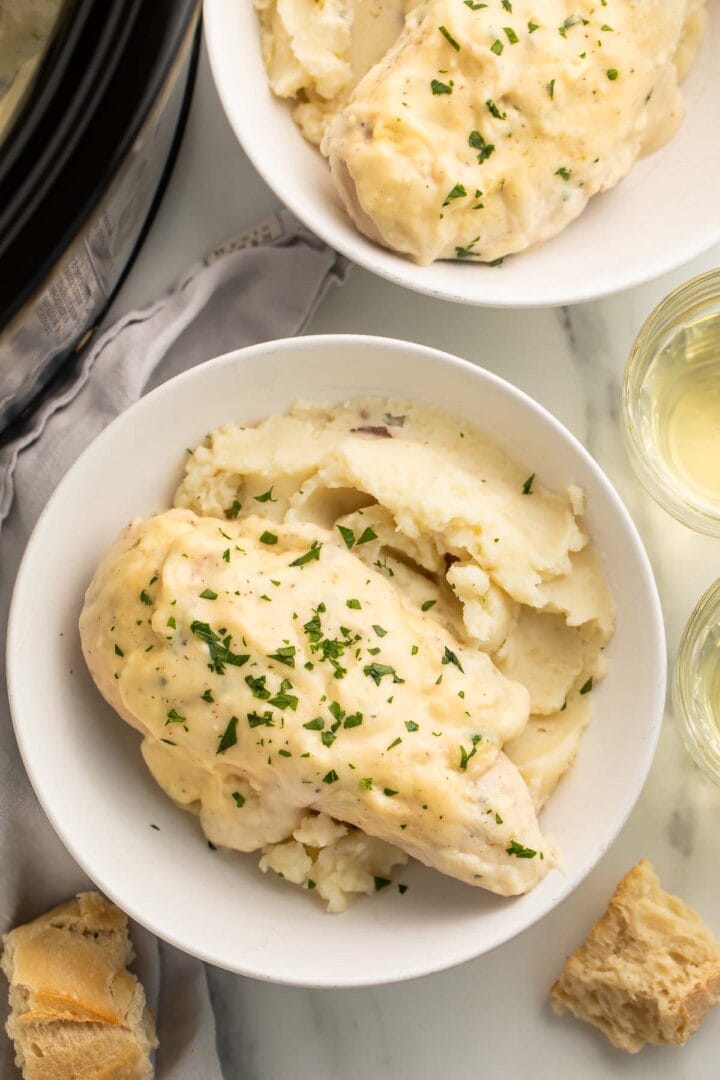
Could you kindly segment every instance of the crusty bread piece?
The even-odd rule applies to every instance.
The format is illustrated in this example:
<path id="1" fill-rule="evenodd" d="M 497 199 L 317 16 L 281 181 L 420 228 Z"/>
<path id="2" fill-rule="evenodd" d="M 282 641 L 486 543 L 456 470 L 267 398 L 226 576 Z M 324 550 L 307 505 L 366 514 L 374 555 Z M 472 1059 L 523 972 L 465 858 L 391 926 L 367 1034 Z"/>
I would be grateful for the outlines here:
<path id="1" fill-rule="evenodd" d="M 658 1045 L 683 1045 L 698 1028 L 709 1011 L 720 1002 L 720 945 L 705 927 L 697 913 L 678 898 L 663 891 L 648 859 L 641 860 L 620 882 L 609 903 L 607 912 L 592 928 L 586 941 L 570 958 L 550 992 L 553 1008 L 558 1015 L 566 1010 L 601 1029 L 614 1046 L 635 1054 L 647 1043 Z"/>
<path id="2" fill-rule="evenodd" d="M 96 893 L 81 893 L 75 898 L 4 936 L 1 966 L 10 983 L 9 999 L 12 1012 L 5 1027 L 15 1046 L 16 1061 L 25 1080 L 151 1080 L 154 1072 L 149 1055 L 157 1044 L 153 1018 L 147 1006 L 142 985 L 125 967 L 134 957 L 124 913 Z"/>

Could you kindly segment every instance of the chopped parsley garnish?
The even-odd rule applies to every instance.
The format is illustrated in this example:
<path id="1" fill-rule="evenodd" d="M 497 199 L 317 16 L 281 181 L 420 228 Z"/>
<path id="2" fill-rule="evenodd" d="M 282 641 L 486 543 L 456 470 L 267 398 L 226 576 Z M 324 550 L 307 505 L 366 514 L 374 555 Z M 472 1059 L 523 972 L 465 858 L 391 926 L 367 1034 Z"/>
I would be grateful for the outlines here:
<path id="1" fill-rule="evenodd" d="M 377 624 L 373 624 L 373 629 L 377 636 L 382 637 L 386 636 L 387 630 L 381 626 Z"/>
<path id="2" fill-rule="evenodd" d="M 359 600 L 355 598 L 351 598 L 346 601 L 346 606 L 350 609 L 357 610 L 361 610 L 361 604 Z"/>
<path id="3" fill-rule="evenodd" d="M 268 659 L 275 660 L 289 667 L 295 667 L 295 663 L 296 647 L 291 645 L 279 647 L 274 654 L 268 654 Z"/>
<path id="4" fill-rule="evenodd" d="M 359 780 L 359 785 L 362 789 L 367 791 L 372 790 L 373 786 L 373 781 L 371 777 L 367 777 Z"/>
<path id="5" fill-rule="evenodd" d="M 237 743 L 237 736 L 236 732 L 238 721 L 237 716 L 232 716 L 228 723 L 223 735 L 220 737 L 216 755 L 224 752 Z"/>
<path id="6" fill-rule="evenodd" d="M 269 502 L 276 502 L 277 500 L 272 497 L 273 487 L 272 487 L 267 491 L 254 497 L 255 501 L 262 503 Z"/>
<path id="7" fill-rule="evenodd" d="M 493 117 L 502 120 L 506 119 L 507 115 L 506 113 L 501 111 L 492 99 L 487 99 L 485 103 L 487 108 Z"/>
<path id="8" fill-rule="evenodd" d="M 315 731 L 323 729 L 324 725 L 324 720 L 318 716 L 307 722 L 303 724 L 303 728 Z"/>
<path id="9" fill-rule="evenodd" d="M 313 560 L 319 560 L 322 544 L 314 540 L 309 550 L 289 564 L 292 568 L 297 566 L 301 567 Z"/>
<path id="10" fill-rule="evenodd" d="M 555 84 L 556 80 L 554 78 L 546 84 L 546 89 L 549 96 L 551 100 L 554 99 Z"/>
<path id="11" fill-rule="evenodd" d="M 166 622 L 166 626 L 172 629 L 176 629 L 176 621 L 174 616 L 170 616 Z"/>
<path id="12" fill-rule="evenodd" d="M 278 540 L 277 535 L 266 530 L 261 534 L 260 538 L 260 542 L 268 545 L 272 545 L 277 544 Z"/>
<path id="13" fill-rule="evenodd" d="M 503 29 L 509 42 L 512 44 L 515 44 L 519 42 L 519 38 L 513 28 L 509 27 L 504 27 Z"/>
<path id="14" fill-rule="evenodd" d="M 194 619 L 189 628 L 194 635 L 207 644 L 211 660 L 209 669 L 220 675 L 224 674 L 226 664 L 239 667 L 243 666 L 250 658 L 249 654 L 239 655 L 232 652 L 230 648 L 231 640 L 231 634 L 222 638 L 206 623 Z"/>
<path id="15" fill-rule="evenodd" d="M 458 52 L 460 51 L 460 45 L 454 37 L 450 33 L 447 28 L 443 25 L 438 27 L 439 31 L 447 41 L 454 50 Z"/>
<path id="16" fill-rule="evenodd" d="M 451 202 L 459 198 L 467 196 L 467 192 L 462 183 L 456 183 L 447 195 L 442 205 L 446 206 Z"/>
<path id="17" fill-rule="evenodd" d="M 383 794 L 388 797 L 393 797 L 398 794 L 398 791 L 387 787 L 383 789 Z"/>
<path id="18" fill-rule="evenodd" d="M 528 21 L 527 27 L 529 33 L 532 33 L 539 28 L 538 24 L 537 24 L 532 21 Z"/>
<path id="19" fill-rule="evenodd" d="M 172 723 L 177 723 L 186 724 L 186 718 L 177 712 L 175 708 L 172 708 L 168 711 L 165 726 L 166 726 Z"/>
<path id="20" fill-rule="evenodd" d="M 241 793 L 236 791 L 232 793 L 232 797 L 235 802 L 237 807 L 241 808 L 245 805 L 246 799 Z"/>
<path id="21" fill-rule="evenodd" d="M 280 749 L 278 752 L 279 756 L 280 756 L 287 758 L 293 757 L 291 752 L 286 750 L 287 749 Z"/>
<path id="22" fill-rule="evenodd" d="M 367 526 L 360 535 L 356 542 L 358 546 L 369 542 L 378 538 L 377 534 L 371 526 Z"/>
<path id="23" fill-rule="evenodd" d="M 324 784 L 331 784 L 338 781 L 339 779 L 338 775 L 334 769 L 331 769 L 322 779 Z"/>
<path id="24" fill-rule="evenodd" d="M 479 131 L 473 129 L 468 138 L 468 143 L 470 147 L 479 151 L 478 156 L 478 162 L 481 164 L 489 158 L 495 150 L 495 145 L 487 142 Z"/>
<path id="25" fill-rule="evenodd" d="M 379 686 L 383 677 L 388 675 L 392 675 L 394 683 L 402 683 L 405 681 L 398 677 L 395 668 L 391 666 L 374 662 L 373 664 L 367 665 L 363 668 L 363 673 L 374 680 L 375 684 Z"/>
<path id="26" fill-rule="evenodd" d="M 503 43 L 497 38 L 490 47 L 491 51 L 497 55 L 502 55 L 504 48 Z"/>
<path id="27" fill-rule="evenodd" d="M 415 732 L 419 730 L 419 724 L 416 722 L 411 720 L 405 722 L 405 726 L 408 732 Z"/>
<path id="28" fill-rule="evenodd" d="M 331 730 L 329 731 L 323 731 L 321 735 L 321 740 L 324 746 L 329 747 L 332 745 L 336 738 L 336 734 Z"/>
<path id="29" fill-rule="evenodd" d="M 384 888 L 391 884 L 391 880 L 383 877 L 375 876 L 374 879 L 375 887 L 377 892 L 381 891 Z"/>
<path id="30" fill-rule="evenodd" d="M 152 599 L 149 595 L 146 590 L 143 589 L 140 593 L 139 596 L 140 601 L 147 606 L 152 606 Z"/>
<path id="31" fill-rule="evenodd" d="M 402 743 L 402 737 L 398 737 L 390 743 L 387 748 L 387 752 L 398 745 Z"/>
<path id="32" fill-rule="evenodd" d="M 201 696 L 203 700 L 207 703 L 214 703 L 214 698 L 210 689 L 207 689 Z"/>
<path id="33" fill-rule="evenodd" d="M 477 746 L 474 744 L 469 754 L 463 746 L 459 746 L 460 754 L 460 758 L 459 767 L 461 771 L 466 771 L 468 763 L 477 752 Z"/>
<path id="34" fill-rule="evenodd" d="M 252 713 L 247 714 L 247 720 L 250 728 L 255 728 L 261 726 L 274 727 L 274 723 L 273 714 L 268 710 L 263 713 L 264 714 Z"/>
<path id="35" fill-rule="evenodd" d="M 363 719 L 363 714 L 359 712 L 347 716 L 344 721 L 343 727 L 347 729 L 362 725 Z"/>
<path id="36" fill-rule="evenodd" d="M 564 166 L 556 169 L 555 175 L 560 176 L 564 181 L 569 181 L 571 177 L 571 170 Z"/>
<path id="37" fill-rule="evenodd" d="M 316 611 L 313 617 L 304 624 L 303 629 L 310 639 L 311 643 L 318 643 L 322 637 L 322 628 L 319 616 Z"/>
<path id="38" fill-rule="evenodd" d="M 448 95 L 452 94 L 452 86 L 435 79 L 433 79 L 430 84 L 433 95 Z"/>
<path id="39" fill-rule="evenodd" d="M 252 693 L 254 697 L 260 700 L 266 700 L 270 698 L 271 694 L 266 685 L 266 675 L 255 677 L 249 675 L 245 677 L 245 681 Z"/>
<path id="40" fill-rule="evenodd" d="M 211 600 L 216 600 L 218 595 L 217 593 L 210 589 L 206 587 L 199 595 L 199 597 L 204 599 Z"/>
<path id="41" fill-rule="evenodd" d="M 591 676 L 580 689 L 580 694 L 584 695 L 592 691 L 593 685 L 593 677 Z"/>
<path id="42" fill-rule="evenodd" d="M 501 825 L 505 822 L 504 821 L 500 814 L 496 812 L 494 816 L 495 816 L 495 820 L 496 824 Z"/>
<path id="43" fill-rule="evenodd" d="M 515 840 L 512 840 L 510 846 L 506 849 L 506 853 L 519 858 L 528 859 L 534 858 L 538 853 L 534 850 L 523 846 Z"/>
<path id="44" fill-rule="evenodd" d="M 534 480 L 536 475 L 534 472 L 524 483 L 522 487 L 522 494 L 527 495 L 531 494 Z"/>
<path id="45" fill-rule="evenodd" d="M 120 646 L 116 644 L 114 645 L 114 649 L 115 655 L 116 655 L 120 657 L 124 657 L 124 652 L 120 647 Z"/>
<path id="46" fill-rule="evenodd" d="M 292 694 L 288 694 L 286 690 L 282 688 L 277 694 L 269 700 L 269 704 L 281 710 L 289 709 L 296 711 L 298 703 L 298 697 Z"/>
<path id="47" fill-rule="evenodd" d="M 400 895 L 404 895 L 409 887 L 405 884 L 400 883 L 402 884 L 398 884 L 398 891 Z"/>
<path id="48" fill-rule="evenodd" d="M 455 251 L 455 255 L 457 259 L 464 259 L 477 257 L 478 253 L 473 250 L 480 238 L 481 237 L 477 236 L 465 246 L 456 246 Z"/>
<path id="49" fill-rule="evenodd" d="M 421 609 L 424 613 L 434 606 L 438 602 L 434 599 L 430 599 L 423 602 L 421 606 Z"/>
<path id="50" fill-rule="evenodd" d="M 465 672 L 460 661 L 455 653 L 446 646 L 445 645 L 443 657 L 441 661 L 442 665 L 454 664 L 463 674 Z"/>
<path id="51" fill-rule="evenodd" d="M 236 519 L 242 507 L 240 502 L 236 499 L 234 499 L 230 507 L 231 508 L 226 509 L 225 514 L 228 519 Z"/>
<path id="52" fill-rule="evenodd" d="M 346 527 L 338 524 L 337 528 L 348 549 L 351 549 L 354 545 L 356 541 L 355 533 L 352 528 Z"/>
<path id="53" fill-rule="evenodd" d="M 618 70 L 613 68 L 608 69 L 606 73 L 608 80 L 613 81 L 617 80 L 618 76 Z"/>

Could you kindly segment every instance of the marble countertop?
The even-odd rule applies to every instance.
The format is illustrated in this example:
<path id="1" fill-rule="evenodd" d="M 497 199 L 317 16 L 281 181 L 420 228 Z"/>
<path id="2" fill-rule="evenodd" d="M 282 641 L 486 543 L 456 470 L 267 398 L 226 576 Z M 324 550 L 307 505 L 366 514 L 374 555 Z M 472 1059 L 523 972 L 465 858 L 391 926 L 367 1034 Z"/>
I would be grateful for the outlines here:
<path id="1" fill-rule="evenodd" d="M 684 1050 L 647 1050 L 634 1058 L 613 1050 L 601 1035 L 569 1018 L 555 1019 L 548 1006 L 547 990 L 565 960 L 603 909 L 616 881 L 640 856 L 651 858 L 665 886 L 697 907 L 720 936 L 720 791 L 698 772 L 683 748 L 675 719 L 668 713 L 655 763 L 641 798 L 623 832 L 604 859 L 573 895 L 538 925 L 491 954 L 442 974 L 377 989 L 314 991 L 263 984 L 215 970 L 209 972 L 227 1080 L 395 1080 L 406 1077 L 415 1080 L 503 1080 L 532 1074 L 534 1080 L 602 1080 L 612 1077 L 664 1080 L 718 1080 L 719 1008 Z M 306 330 L 312 332 L 356 331 L 406 338 L 453 352 L 502 375 L 541 402 L 575 433 L 606 471 L 634 516 L 652 560 L 664 609 L 671 663 L 686 619 L 703 590 L 720 574 L 720 541 L 695 535 L 665 514 L 639 487 L 625 457 L 621 439 L 620 386 L 624 362 L 636 331 L 655 303 L 679 282 L 720 263 L 718 248 L 673 274 L 615 297 L 572 308 L 508 312 L 460 307 L 406 292 L 355 267 L 346 285 L 328 294 Z M 217 243 L 255 223 L 277 206 L 277 200 L 255 173 L 226 124 L 203 53 L 188 129 L 171 184 L 146 244 L 114 307 L 116 315 L 160 295 L 186 266 Z"/>

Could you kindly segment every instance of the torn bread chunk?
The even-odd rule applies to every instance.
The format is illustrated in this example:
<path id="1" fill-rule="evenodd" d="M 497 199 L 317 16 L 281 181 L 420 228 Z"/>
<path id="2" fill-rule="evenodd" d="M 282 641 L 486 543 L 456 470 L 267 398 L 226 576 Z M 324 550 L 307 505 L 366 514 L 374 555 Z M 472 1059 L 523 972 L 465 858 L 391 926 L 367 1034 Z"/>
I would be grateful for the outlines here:
<path id="1" fill-rule="evenodd" d="M 11 1012 L 5 1028 L 14 1045 L 17 1064 L 25 1080 L 149 1080 L 155 1075 L 150 1056 L 157 1043 L 153 1017 L 147 1006 L 143 986 L 126 968 L 134 957 L 124 913 L 97 893 L 84 893 L 4 936 L 1 966 L 10 984 L 9 997 Z"/>
<path id="2" fill-rule="evenodd" d="M 611 899 L 606 914 L 593 926 L 585 943 L 571 956 L 550 992 L 553 1009 L 558 1014 L 568 1011 L 600 1029 L 615 1047 L 635 1054 L 647 1044 L 683 1046 L 697 1030 L 710 1010 L 720 1002 L 720 945 L 704 925 L 699 915 L 681 900 L 663 891 L 649 861 L 643 858 L 621 881 Z"/>

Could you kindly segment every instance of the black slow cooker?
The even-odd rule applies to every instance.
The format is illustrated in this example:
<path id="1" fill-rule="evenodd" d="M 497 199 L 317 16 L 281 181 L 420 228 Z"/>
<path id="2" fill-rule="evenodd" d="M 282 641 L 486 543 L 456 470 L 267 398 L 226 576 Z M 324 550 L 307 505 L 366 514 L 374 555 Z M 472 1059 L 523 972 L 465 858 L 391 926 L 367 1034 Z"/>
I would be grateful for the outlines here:
<path id="1" fill-rule="evenodd" d="M 142 241 L 169 174 L 184 124 L 196 65 L 200 0 L 63 0 L 46 46 L 0 141 L 0 434 L 33 402 L 66 360 L 87 345 Z"/>

